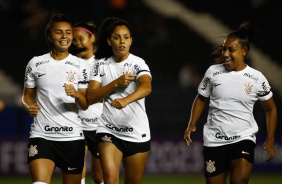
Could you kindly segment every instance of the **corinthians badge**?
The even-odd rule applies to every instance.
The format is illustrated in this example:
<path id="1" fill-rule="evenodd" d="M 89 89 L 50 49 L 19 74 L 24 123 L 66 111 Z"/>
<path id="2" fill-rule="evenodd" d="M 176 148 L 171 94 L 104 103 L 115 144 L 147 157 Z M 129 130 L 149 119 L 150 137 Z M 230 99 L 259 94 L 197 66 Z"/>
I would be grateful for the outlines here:
<path id="1" fill-rule="evenodd" d="M 76 72 L 68 71 L 69 72 L 65 72 L 67 73 L 67 78 L 66 76 L 67 81 L 71 82 L 75 81 L 75 76 Z"/>
<path id="2" fill-rule="evenodd" d="M 250 83 L 246 84 L 243 84 L 246 86 L 244 90 L 245 93 L 247 94 L 251 94 L 252 92 L 253 85 L 250 85 Z"/>
<path id="3" fill-rule="evenodd" d="M 212 161 L 210 160 L 206 162 L 207 167 L 206 165 L 206 171 L 210 173 L 214 172 L 216 169 L 215 165 L 215 161 Z"/>
<path id="4" fill-rule="evenodd" d="M 37 153 L 38 155 L 37 145 L 33 145 L 35 146 L 31 145 L 29 149 L 28 148 L 29 153 L 29 157 L 34 157 Z"/>

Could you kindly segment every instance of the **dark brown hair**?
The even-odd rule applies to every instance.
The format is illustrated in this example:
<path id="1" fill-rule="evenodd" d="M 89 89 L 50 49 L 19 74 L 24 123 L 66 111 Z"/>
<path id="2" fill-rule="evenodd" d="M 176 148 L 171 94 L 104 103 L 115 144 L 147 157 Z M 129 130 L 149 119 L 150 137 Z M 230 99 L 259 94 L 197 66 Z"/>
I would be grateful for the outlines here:
<path id="1" fill-rule="evenodd" d="M 72 25 L 70 21 L 67 17 L 66 15 L 62 14 L 57 14 L 53 15 L 53 16 L 48 23 L 46 27 L 45 32 L 46 39 L 48 43 L 51 50 L 53 50 L 54 46 L 52 42 L 49 41 L 48 37 L 50 36 L 51 30 L 53 27 L 55 23 L 62 22 L 66 22 L 70 24 L 71 25 Z"/>
<path id="2" fill-rule="evenodd" d="M 119 26 L 125 26 L 129 29 L 130 33 L 130 36 L 133 37 L 133 31 L 132 27 L 127 21 L 120 18 L 114 17 L 107 17 L 102 23 L 98 31 L 96 44 L 97 46 L 97 50 L 95 54 L 95 58 L 98 59 L 103 59 L 101 58 L 107 59 L 113 55 L 112 49 L 108 44 L 107 39 L 111 37 L 111 35 L 116 27 Z"/>
<path id="3" fill-rule="evenodd" d="M 248 51 L 250 50 L 250 44 L 252 40 L 254 35 L 255 29 L 254 25 L 249 22 L 244 22 L 240 25 L 239 29 L 230 33 L 226 36 L 226 39 L 231 38 L 235 38 L 239 40 L 239 45 L 240 43 L 242 48 L 247 47 Z M 224 59 L 222 53 L 222 46 L 217 46 L 214 50 L 212 54 L 215 58 L 215 63 L 219 64 L 224 62 Z"/>

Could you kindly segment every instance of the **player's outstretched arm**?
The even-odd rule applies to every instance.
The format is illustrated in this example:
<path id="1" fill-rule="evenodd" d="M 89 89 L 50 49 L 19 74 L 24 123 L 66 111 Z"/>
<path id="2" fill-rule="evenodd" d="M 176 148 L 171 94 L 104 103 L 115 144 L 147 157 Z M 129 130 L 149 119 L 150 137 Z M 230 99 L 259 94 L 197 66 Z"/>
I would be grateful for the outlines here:
<path id="1" fill-rule="evenodd" d="M 208 98 L 205 97 L 199 94 L 198 94 L 195 99 L 192 106 L 190 118 L 187 128 L 184 134 L 184 140 L 187 146 L 189 146 L 192 141 L 191 137 L 191 133 L 196 131 L 196 124 L 200 116 L 201 115 L 206 103 Z"/>
<path id="2" fill-rule="evenodd" d="M 276 106 L 274 102 L 273 98 L 271 98 L 265 101 L 260 101 L 261 104 L 264 109 L 266 114 L 267 132 L 267 138 L 263 145 L 263 149 L 265 149 L 269 152 L 268 153 L 267 161 L 271 160 L 275 155 L 274 140 L 275 133 L 277 121 L 277 111 Z"/>

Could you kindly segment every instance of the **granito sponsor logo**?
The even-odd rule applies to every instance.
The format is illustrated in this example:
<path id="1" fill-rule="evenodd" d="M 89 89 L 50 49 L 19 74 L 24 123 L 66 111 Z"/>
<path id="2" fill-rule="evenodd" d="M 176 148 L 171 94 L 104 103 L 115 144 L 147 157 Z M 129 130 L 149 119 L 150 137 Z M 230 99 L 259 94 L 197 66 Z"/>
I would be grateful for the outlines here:
<path id="1" fill-rule="evenodd" d="M 215 71 L 217 72 L 213 73 L 213 77 L 216 77 L 214 76 L 224 73 L 221 71 Z"/>
<path id="2" fill-rule="evenodd" d="M 80 121 L 92 123 L 97 122 L 98 118 L 81 118 L 80 116 L 78 117 L 82 120 Z"/>
<path id="3" fill-rule="evenodd" d="M 31 66 L 30 68 L 29 66 L 26 72 L 25 79 L 25 81 L 27 81 L 27 77 L 32 70 Z"/>
<path id="4" fill-rule="evenodd" d="M 221 133 L 216 133 L 215 137 L 218 139 L 229 140 L 235 140 L 241 137 L 240 135 L 233 136 L 229 137 L 224 135 L 219 134 Z"/>
<path id="5" fill-rule="evenodd" d="M 44 64 L 49 63 L 49 60 L 45 61 L 41 61 L 36 63 L 35 66 L 38 67 L 40 65 Z"/>
<path id="6" fill-rule="evenodd" d="M 106 127 L 112 130 L 119 132 L 132 132 L 133 130 L 133 128 L 125 126 L 126 127 L 121 127 L 119 128 L 115 126 L 108 124 L 107 123 Z"/>
<path id="7" fill-rule="evenodd" d="M 205 78 L 203 82 L 203 87 L 200 89 L 205 90 L 206 90 L 207 87 L 210 80 L 209 78 Z"/>
<path id="8" fill-rule="evenodd" d="M 76 65 L 75 63 L 68 61 L 66 61 L 65 64 L 71 65 L 77 68 L 81 67 L 79 66 L 81 65 Z"/>
<path id="9" fill-rule="evenodd" d="M 72 133 L 73 129 L 73 127 L 64 126 L 62 127 L 51 127 L 48 125 L 46 125 L 44 129 L 45 129 L 45 131 L 51 134 L 54 133 L 62 133 L 60 132 L 67 133 Z"/>
<path id="10" fill-rule="evenodd" d="M 249 77 L 251 79 L 257 81 L 258 79 L 259 78 L 255 78 L 252 74 L 251 76 L 249 73 L 244 73 L 243 76 Z"/>

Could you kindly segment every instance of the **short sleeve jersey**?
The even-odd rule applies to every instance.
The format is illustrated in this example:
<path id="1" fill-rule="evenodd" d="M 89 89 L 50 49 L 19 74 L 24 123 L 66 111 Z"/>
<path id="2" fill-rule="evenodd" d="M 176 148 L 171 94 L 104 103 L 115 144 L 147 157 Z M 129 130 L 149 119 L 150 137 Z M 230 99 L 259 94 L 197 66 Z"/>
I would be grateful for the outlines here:
<path id="1" fill-rule="evenodd" d="M 210 99 L 209 109 L 207 121 L 204 127 L 203 135 L 204 137 L 204 146 L 212 147 L 229 144 L 243 140 L 251 140 L 256 143 L 255 135 L 258 131 L 258 127 L 253 115 L 253 109 L 254 105 L 257 100 L 264 101 L 270 99 L 272 96 L 271 88 L 265 76 L 260 72 L 248 66 L 241 71 L 228 71 L 223 64 L 216 64 L 218 65 L 213 65 L 206 71 L 205 75 L 198 88 L 199 94 Z"/>
<path id="2" fill-rule="evenodd" d="M 64 84 L 72 84 L 77 91 L 80 88 L 88 88 L 89 76 L 90 72 L 87 66 L 82 59 L 79 58 L 70 54 L 68 57 L 62 60 L 54 60 L 49 53 L 44 55 L 32 58 L 26 68 L 24 87 L 29 88 L 36 88 L 36 103 L 40 105 L 41 109 L 40 109 L 31 126 L 30 136 L 31 138 L 38 137 L 46 138 L 47 140 L 64 141 L 84 139 L 81 126 L 81 122 L 78 116 L 79 109 L 78 108 L 73 97 L 66 95 Z"/>
<path id="3" fill-rule="evenodd" d="M 95 66 L 91 73 L 90 80 L 94 80 L 100 82 L 102 88 L 121 76 L 125 74 L 137 74 L 137 78 L 126 87 L 118 87 L 109 94 L 104 99 L 103 111 L 100 122 L 98 126 L 97 133 L 101 132 L 105 133 L 109 133 L 114 135 L 120 139 L 132 142 L 145 142 L 150 140 L 150 132 L 148 118 L 146 113 L 145 104 L 145 98 L 135 101 L 129 104 L 125 108 L 117 109 L 111 106 L 111 102 L 117 98 L 123 98 L 131 94 L 137 89 L 138 85 L 137 79 L 143 75 L 149 75 L 151 78 L 151 74 L 149 68 L 144 60 L 134 55 L 130 54 L 127 59 L 119 63 L 116 63 L 112 56 L 106 60 L 100 60 Z"/>
<path id="4" fill-rule="evenodd" d="M 103 103 L 101 102 L 97 102 L 97 103 L 90 105 L 87 110 L 80 110 L 79 113 L 79 117 L 81 120 L 83 130 L 90 131 L 94 131 L 97 129 L 98 121 L 99 117 L 101 116 L 103 107 Z M 88 66 L 89 70 L 90 70 L 95 67 L 94 66 L 97 61 L 94 59 L 94 55 L 93 57 L 87 60 L 85 60 L 85 62 Z"/>

